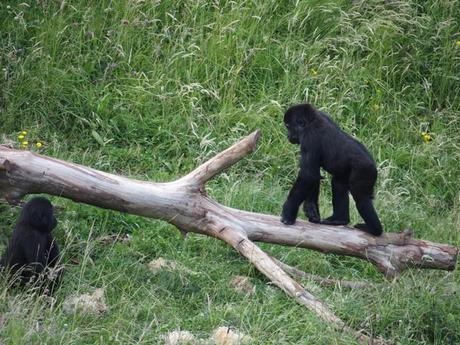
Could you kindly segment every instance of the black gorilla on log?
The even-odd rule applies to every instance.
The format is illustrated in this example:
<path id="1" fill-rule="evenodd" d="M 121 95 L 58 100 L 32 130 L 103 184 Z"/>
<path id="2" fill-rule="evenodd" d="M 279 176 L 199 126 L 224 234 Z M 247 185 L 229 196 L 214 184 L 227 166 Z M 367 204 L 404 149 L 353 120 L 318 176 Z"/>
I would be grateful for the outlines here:
<path id="1" fill-rule="evenodd" d="M 305 214 L 311 222 L 333 225 L 345 225 L 349 223 L 349 199 L 348 192 L 350 191 L 355 201 L 358 211 L 365 223 L 354 226 L 376 236 L 382 235 L 382 226 L 372 203 L 373 191 L 377 176 L 377 172 L 375 162 L 365 146 L 341 130 L 328 115 L 317 110 L 309 104 L 300 104 L 290 107 L 285 113 L 284 122 L 288 132 L 288 138 L 291 143 L 300 145 L 301 149 L 300 170 L 297 178 L 291 189 L 283 208 L 281 221 L 288 225 L 295 223 L 299 206 L 303 201 Z M 320 167 L 332 175 L 332 193 L 333 215 L 321 221 L 318 206 L 318 200 L 321 176 Z"/>
<path id="2" fill-rule="evenodd" d="M 59 249 L 51 234 L 52 229 L 56 227 L 57 221 L 53 213 L 53 207 L 48 199 L 40 197 L 35 197 L 26 203 L 23 207 L 14 231 L 8 245 L 5 253 L 0 261 L 0 265 L 8 269 L 13 274 L 18 274 L 21 283 L 23 284 L 38 276 L 47 267 L 53 267 L 57 264 L 59 257 Z"/>

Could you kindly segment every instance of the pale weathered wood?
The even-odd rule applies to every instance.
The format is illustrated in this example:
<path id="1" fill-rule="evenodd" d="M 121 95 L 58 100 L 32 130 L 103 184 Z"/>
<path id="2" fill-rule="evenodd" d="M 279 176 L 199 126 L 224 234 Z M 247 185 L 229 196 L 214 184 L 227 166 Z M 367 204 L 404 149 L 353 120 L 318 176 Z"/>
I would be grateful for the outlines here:
<path id="1" fill-rule="evenodd" d="M 273 259 L 250 240 L 244 234 L 227 227 L 216 226 L 216 230 L 219 238 L 230 245 L 255 265 L 258 270 L 266 276 L 277 286 L 294 299 L 300 304 L 305 306 L 326 321 L 336 329 L 340 331 L 344 331 L 352 334 L 361 342 L 365 344 L 386 344 L 384 340 L 370 337 L 349 327 L 327 307 L 324 303 L 309 292 L 300 284 L 291 278 Z"/>
<path id="2" fill-rule="evenodd" d="M 447 245 L 412 239 L 409 233 L 387 233 L 377 238 L 355 229 L 314 224 L 300 220 L 294 226 L 286 226 L 279 221 L 279 217 L 238 210 L 221 205 L 207 196 L 204 186 L 207 181 L 218 173 L 236 162 L 255 149 L 260 133 L 256 131 L 178 180 L 166 183 L 154 183 L 127 178 L 26 151 L 20 151 L 0 145 L 0 194 L 10 202 L 15 203 L 27 194 L 46 193 L 105 208 L 148 217 L 162 219 L 176 226 L 182 231 L 199 233 L 221 239 L 233 247 L 252 262 L 255 266 L 279 287 L 298 302 L 313 311 L 336 328 L 351 332 L 362 342 L 381 343 L 349 328 L 323 303 L 308 292 L 290 277 L 282 268 L 257 246 L 252 241 L 259 241 L 307 248 L 329 253 L 353 256 L 370 261 L 387 276 L 394 276 L 409 266 L 423 268 L 454 269 L 456 262 L 457 248 Z"/>
<path id="3" fill-rule="evenodd" d="M 458 249 L 450 245 L 434 243 L 429 241 L 413 239 L 411 233 L 406 232 L 398 233 L 384 233 L 381 237 L 376 237 L 359 230 L 343 226 L 335 226 L 321 225 L 299 220 L 292 226 L 280 225 L 279 217 L 249 212 L 227 208 L 228 212 L 231 212 L 245 223 L 244 229 L 251 240 L 312 249 L 324 252 L 357 257 L 371 262 L 390 279 L 409 267 L 454 270 L 457 259 Z"/>

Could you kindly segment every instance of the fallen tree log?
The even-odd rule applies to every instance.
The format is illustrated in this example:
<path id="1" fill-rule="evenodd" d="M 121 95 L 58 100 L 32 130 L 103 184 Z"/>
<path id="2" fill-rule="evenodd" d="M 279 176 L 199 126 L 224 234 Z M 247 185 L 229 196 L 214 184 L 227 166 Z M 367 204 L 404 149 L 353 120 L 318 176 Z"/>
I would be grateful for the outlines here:
<path id="1" fill-rule="evenodd" d="M 306 306 L 339 329 L 353 332 L 360 341 L 369 342 L 370 338 L 349 328 L 322 303 L 295 281 L 253 242 L 258 241 L 313 249 L 322 252 L 353 256 L 370 261 L 386 276 L 393 277 L 408 267 L 429 268 L 452 270 L 456 265 L 457 249 L 449 245 L 413 239 L 410 233 L 387 233 L 377 238 L 355 229 L 322 225 L 301 221 L 292 226 L 285 226 L 279 221 L 279 217 L 243 211 L 223 206 L 207 196 L 204 184 L 221 171 L 255 150 L 260 132 L 256 131 L 200 166 L 187 175 L 175 181 L 164 183 L 154 183 L 126 178 L 27 151 L 21 151 L 0 145 L 0 194 L 11 203 L 18 202 L 25 194 L 46 193 L 105 208 L 147 217 L 162 219 L 174 225 L 182 231 L 202 234 L 220 239 L 235 248 L 280 288 L 301 304 Z"/>

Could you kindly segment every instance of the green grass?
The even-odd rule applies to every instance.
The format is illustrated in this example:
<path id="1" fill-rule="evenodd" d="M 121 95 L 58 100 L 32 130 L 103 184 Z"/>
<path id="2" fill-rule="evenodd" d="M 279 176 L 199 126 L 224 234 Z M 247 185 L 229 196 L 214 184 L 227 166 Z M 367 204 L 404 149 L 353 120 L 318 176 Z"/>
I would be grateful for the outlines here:
<path id="1" fill-rule="evenodd" d="M 2 1 L 0 5 L 0 141 L 13 140 L 26 128 L 31 145 L 37 140 L 44 142 L 44 154 L 114 173 L 155 181 L 172 181 L 258 127 L 263 130 L 259 150 L 210 182 L 209 193 L 221 203 L 246 210 L 278 214 L 296 173 L 298 149 L 288 143 L 281 120 L 284 109 L 291 104 L 308 101 L 331 114 L 344 130 L 359 138 L 369 148 L 378 163 L 379 173 L 375 204 L 387 231 L 413 228 L 416 237 L 460 246 L 460 43 L 460 1 L 204 1 L 103 1 L 44 1 Z M 191 234 L 184 242 L 175 228 L 163 222 L 103 210 L 54 197 L 53 202 L 64 207 L 55 235 L 63 249 L 63 263 L 77 258 L 81 264 L 68 267 L 52 308 L 46 298 L 7 288 L 0 282 L 0 344 L 163 344 L 162 335 L 180 328 L 206 339 L 217 326 L 231 326 L 251 336 L 254 344 L 354 344 L 352 337 L 335 332 L 272 285 L 234 250 L 215 240 Z M 458 272 L 408 270 L 397 282 L 361 292 L 319 287 L 309 282 L 304 283 L 350 325 L 380 335 L 399 344 L 460 344 L 460 277 Z M 385 279 L 368 263 L 355 259 L 265 244 L 261 247 L 298 268 L 320 275 L 381 283 Z M 61 304 L 69 296 L 93 291 L 96 287 L 105 287 L 108 312 L 99 318 L 65 313 Z M 19 210 L 0 204 L 1 251 L 14 225 Z M 232 275 L 247 275 L 256 287 L 256 294 L 249 298 L 240 295 L 229 286 Z M 160 256 L 177 261 L 185 269 L 152 274 L 145 264 Z M 101 245 L 94 238 L 111 233 L 130 233 L 133 239 L 130 244 Z M 329 179 L 325 181 L 321 198 L 322 215 L 330 213 Z M 430 131 L 434 140 L 425 144 L 420 137 L 422 131 Z M 353 207 L 353 221 L 359 220 Z"/>

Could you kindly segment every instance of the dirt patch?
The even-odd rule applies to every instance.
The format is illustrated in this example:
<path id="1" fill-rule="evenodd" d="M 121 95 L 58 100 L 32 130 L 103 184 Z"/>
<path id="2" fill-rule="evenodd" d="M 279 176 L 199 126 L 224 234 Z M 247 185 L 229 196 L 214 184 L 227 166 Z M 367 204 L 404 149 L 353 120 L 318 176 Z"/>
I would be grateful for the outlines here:
<path id="1" fill-rule="evenodd" d="M 77 310 L 84 314 L 93 315 L 100 315 L 106 312 L 107 308 L 104 297 L 104 289 L 100 288 L 94 291 L 93 294 L 85 294 L 78 296 L 72 296 L 66 299 L 63 305 L 64 311 L 68 313 L 75 313 Z"/>
<path id="2" fill-rule="evenodd" d="M 239 293 L 251 296 L 255 294 L 255 287 L 251 282 L 249 278 L 244 276 L 234 276 L 231 281 L 230 283 L 233 288 Z"/>

